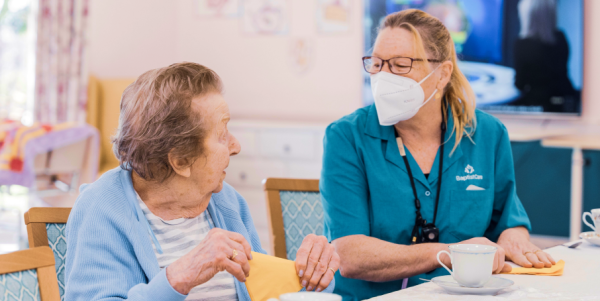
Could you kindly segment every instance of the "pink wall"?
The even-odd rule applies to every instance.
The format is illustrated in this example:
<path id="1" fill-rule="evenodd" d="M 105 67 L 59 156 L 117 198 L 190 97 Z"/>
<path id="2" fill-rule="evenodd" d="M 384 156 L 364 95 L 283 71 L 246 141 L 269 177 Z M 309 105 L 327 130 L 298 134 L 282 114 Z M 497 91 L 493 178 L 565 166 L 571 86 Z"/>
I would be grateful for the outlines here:
<path id="1" fill-rule="evenodd" d="M 257 119 L 330 122 L 352 112 L 361 105 L 362 82 L 360 61 L 363 45 L 362 22 L 362 1 L 354 0 L 350 32 L 336 35 L 317 34 L 316 17 L 316 0 L 292 0 L 290 30 L 288 34 L 279 36 L 251 36 L 241 32 L 239 18 L 203 18 L 195 15 L 193 0 L 91 0 L 89 51 L 90 72 L 100 77 L 135 77 L 147 70 L 182 61 L 191 61 L 203 64 L 213 69 L 223 78 L 226 90 L 225 95 L 234 119 Z M 291 40 L 297 37 L 308 38 L 312 43 L 312 64 L 306 72 L 298 75 L 290 65 L 289 52 Z"/>
<path id="2" fill-rule="evenodd" d="M 597 17 L 600 13 L 600 1 L 594 0 L 585 0 L 584 5 L 585 12 L 584 37 L 584 68 L 583 91 L 582 95 L 583 99 L 583 118 L 587 123 L 600 124 L 600 58 L 598 55 L 600 52 L 600 18 Z"/>
<path id="3" fill-rule="evenodd" d="M 353 1 L 351 33 L 330 36 L 318 34 L 315 21 L 316 0 L 292 0 L 291 30 L 287 36 L 250 36 L 241 33 L 239 19 L 206 19 L 194 15 L 193 0 L 91 0 L 89 64 L 91 73 L 101 77 L 135 77 L 147 70 L 186 60 L 204 64 L 218 72 L 225 81 L 226 95 L 234 119 L 259 119 L 330 122 L 361 107 L 361 73 L 359 59 L 362 55 L 362 0 Z M 600 1 L 585 0 L 586 19 L 585 24 L 584 119 L 587 123 L 600 124 L 600 66 L 600 21 Z M 313 64 L 305 74 L 295 74 L 289 64 L 288 52 L 290 40 L 295 37 L 306 37 L 313 41 Z"/>
<path id="4" fill-rule="evenodd" d="M 173 1 L 153 0 L 91 0 L 90 4 L 89 35 L 89 69 L 91 73 L 101 77 L 136 77 L 150 69 L 167 65 L 177 61 L 177 37 L 176 33 L 177 11 Z"/>

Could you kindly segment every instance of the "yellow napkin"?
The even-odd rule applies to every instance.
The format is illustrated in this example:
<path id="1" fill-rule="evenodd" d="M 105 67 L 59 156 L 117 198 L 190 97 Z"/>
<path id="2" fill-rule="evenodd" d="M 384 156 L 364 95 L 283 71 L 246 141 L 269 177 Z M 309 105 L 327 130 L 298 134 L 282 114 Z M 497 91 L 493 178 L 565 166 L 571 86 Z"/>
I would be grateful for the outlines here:
<path id="1" fill-rule="evenodd" d="M 278 298 L 281 294 L 300 291 L 302 287 L 300 284 L 300 279 L 297 274 L 294 261 L 279 258 L 259 253 L 252 252 L 253 259 L 249 261 L 250 267 L 250 274 L 245 283 L 252 301 L 264 301 L 270 298 Z"/>
<path id="2" fill-rule="evenodd" d="M 518 268 L 514 268 L 509 272 L 504 274 L 523 274 L 528 275 L 551 276 L 562 276 L 565 263 L 562 259 L 553 266 L 549 268 L 535 269 L 537 268 L 526 268 L 522 267 Z"/>

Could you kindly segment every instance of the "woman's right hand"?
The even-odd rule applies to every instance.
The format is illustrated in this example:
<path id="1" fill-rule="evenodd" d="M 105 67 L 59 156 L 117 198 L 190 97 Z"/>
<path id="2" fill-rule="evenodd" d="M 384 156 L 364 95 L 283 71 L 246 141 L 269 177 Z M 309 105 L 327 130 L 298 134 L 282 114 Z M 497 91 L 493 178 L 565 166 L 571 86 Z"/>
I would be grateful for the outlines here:
<path id="1" fill-rule="evenodd" d="M 493 246 L 497 248 L 494 259 L 493 274 L 497 274 L 505 272 L 509 272 L 513 269 L 509 264 L 505 262 L 505 258 L 506 252 L 502 247 L 486 238 L 482 237 L 477 237 L 457 243 L 458 244 L 475 244 L 488 245 Z M 442 254 L 440 257 L 444 264 L 451 268 L 451 264 L 449 256 Z M 453 244 L 451 244 L 446 246 L 446 251 L 450 252 L 447 247 Z"/>
<path id="2" fill-rule="evenodd" d="M 166 271 L 168 281 L 175 290 L 184 295 L 189 294 L 190 290 L 195 287 L 212 279 L 217 273 L 225 270 L 231 274 L 240 281 L 244 282 L 249 275 L 250 267 L 247 259 L 252 259 L 251 248 L 249 244 L 241 234 L 236 233 L 217 228 L 213 228 L 208 234 L 202 242 L 191 251 L 167 267 Z M 237 254 L 233 259 L 233 250 L 236 250 Z"/>

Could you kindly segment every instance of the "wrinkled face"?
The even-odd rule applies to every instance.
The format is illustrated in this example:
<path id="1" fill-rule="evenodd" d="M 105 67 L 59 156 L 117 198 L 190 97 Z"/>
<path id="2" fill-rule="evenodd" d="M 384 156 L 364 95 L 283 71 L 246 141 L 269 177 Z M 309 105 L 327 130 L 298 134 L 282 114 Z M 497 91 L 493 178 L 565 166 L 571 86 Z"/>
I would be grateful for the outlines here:
<path id="1" fill-rule="evenodd" d="M 390 28 L 389 27 L 380 31 L 373 47 L 373 56 L 386 60 L 396 57 L 405 57 L 416 58 L 416 54 L 414 51 L 415 42 L 412 33 L 405 29 L 401 28 Z M 399 76 L 407 77 L 419 82 L 429 74 L 438 64 L 415 61 L 412 65 L 412 70 L 408 73 Z M 439 74 L 439 69 L 421 84 L 426 99 L 432 94 L 440 80 Z M 391 73 L 388 63 L 385 63 L 381 71 Z M 430 56 L 429 59 L 439 59 Z"/>
<path id="2" fill-rule="evenodd" d="M 212 93 L 193 100 L 192 108 L 204 116 L 204 126 L 207 132 L 204 144 L 204 149 L 203 153 L 194 163 L 191 167 L 191 178 L 199 187 L 200 191 L 217 193 L 221 191 L 223 187 L 223 181 L 226 175 L 225 169 L 229 166 L 230 157 L 239 153 L 241 149 L 239 142 L 227 129 L 227 125 L 230 119 L 229 108 L 222 95 L 217 93 Z"/>

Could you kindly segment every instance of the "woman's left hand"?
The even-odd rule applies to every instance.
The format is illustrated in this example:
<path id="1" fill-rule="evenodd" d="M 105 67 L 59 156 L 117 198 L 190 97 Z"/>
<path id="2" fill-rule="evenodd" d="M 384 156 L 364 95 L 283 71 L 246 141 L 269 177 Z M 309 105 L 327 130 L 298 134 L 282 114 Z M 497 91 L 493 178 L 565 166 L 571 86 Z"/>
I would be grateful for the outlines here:
<path id="1" fill-rule="evenodd" d="M 301 279 L 301 284 L 308 291 L 316 290 L 318 293 L 328 287 L 339 267 L 340 263 L 340 258 L 333 245 L 329 244 L 326 237 L 310 234 L 304 238 L 304 240 L 297 252 L 295 263 L 298 274 Z"/>
<path id="2" fill-rule="evenodd" d="M 498 245 L 502 246 L 506 253 L 506 258 L 519 265 L 528 268 L 534 267 L 537 268 L 548 268 L 557 263 L 555 261 L 549 254 L 542 251 L 536 246 L 530 242 L 528 230 L 523 227 L 517 227 L 503 231 L 498 240 Z"/>

